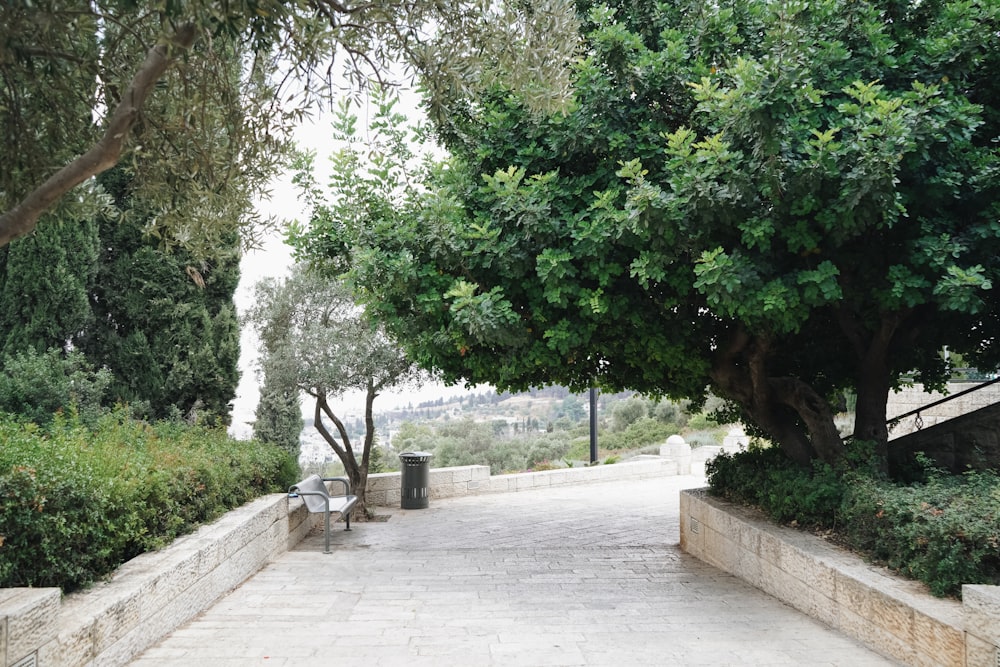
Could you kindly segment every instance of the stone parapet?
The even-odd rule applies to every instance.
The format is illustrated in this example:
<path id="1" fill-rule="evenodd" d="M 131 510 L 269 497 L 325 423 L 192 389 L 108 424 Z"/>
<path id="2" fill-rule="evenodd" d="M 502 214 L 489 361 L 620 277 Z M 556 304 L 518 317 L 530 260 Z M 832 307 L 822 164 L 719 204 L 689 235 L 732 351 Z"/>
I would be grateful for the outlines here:
<path id="1" fill-rule="evenodd" d="M 654 456 L 637 458 L 619 464 L 555 469 L 551 470 L 491 476 L 489 466 L 476 465 L 447 468 L 430 468 L 429 473 L 430 499 L 443 498 L 490 493 L 506 493 L 522 491 L 540 487 L 590 483 L 621 479 L 637 479 L 654 476 L 677 475 L 677 463 Z M 369 505 L 391 507 L 400 506 L 402 477 L 400 472 L 369 474 L 366 497 Z"/>
<path id="2" fill-rule="evenodd" d="M 275 494 L 258 499 L 228 513 L 216 521 L 174 541 L 168 548 L 140 555 L 122 565 L 110 579 L 61 598 L 60 589 L 0 589 L 0 666 L 37 665 L 46 667 L 122 666 L 258 571 L 264 564 L 299 541 L 315 522 L 298 500 L 289 500 L 285 494 Z"/>
<path id="3" fill-rule="evenodd" d="M 815 536 L 770 523 L 758 512 L 710 497 L 704 489 L 681 492 L 680 514 L 681 546 L 688 553 L 739 578 L 887 656 L 912 666 L 996 667 L 1000 661 L 1000 586 L 963 586 L 963 602 L 932 597 L 922 584 L 899 577 L 880 567 L 873 566 Z"/>

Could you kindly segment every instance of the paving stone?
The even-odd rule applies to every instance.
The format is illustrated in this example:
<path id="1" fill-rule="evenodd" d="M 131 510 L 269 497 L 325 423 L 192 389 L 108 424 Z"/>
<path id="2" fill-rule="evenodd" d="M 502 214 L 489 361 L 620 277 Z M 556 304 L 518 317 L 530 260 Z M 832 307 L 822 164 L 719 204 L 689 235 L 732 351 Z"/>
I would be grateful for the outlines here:
<path id="1" fill-rule="evenodd" d="M 331 535 L 333 554 L 322 554 L 323 534 L 313 534 L 135 661 L 132 667 L 162 667 L 170 665 L 365 666 L 515 666 L 782 665 L 871 667 L 896 664 L 754 588 L 682 552 L 679 546 L 679 490 L 705 484 L 700 476 L 666 476 L 574 486 L 549 486 L 512 493 L 433 499 L 428 508 L 418 510 L 378 509 L 391 517 L 387 522 L 354 523 L 350 532 L 338 529 Z"/>

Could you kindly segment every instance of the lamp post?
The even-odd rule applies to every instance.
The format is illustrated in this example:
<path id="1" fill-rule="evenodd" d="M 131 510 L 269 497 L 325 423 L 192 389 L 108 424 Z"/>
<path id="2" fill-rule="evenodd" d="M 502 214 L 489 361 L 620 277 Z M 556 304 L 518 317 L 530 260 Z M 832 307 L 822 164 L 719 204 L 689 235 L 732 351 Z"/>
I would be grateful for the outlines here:
<path id="1" fill-rule="evenodd" d="M 590 408 L 590 463 L 594 464 L 597 460 L 597 387 L 591 387 L 589 396 Z"/>

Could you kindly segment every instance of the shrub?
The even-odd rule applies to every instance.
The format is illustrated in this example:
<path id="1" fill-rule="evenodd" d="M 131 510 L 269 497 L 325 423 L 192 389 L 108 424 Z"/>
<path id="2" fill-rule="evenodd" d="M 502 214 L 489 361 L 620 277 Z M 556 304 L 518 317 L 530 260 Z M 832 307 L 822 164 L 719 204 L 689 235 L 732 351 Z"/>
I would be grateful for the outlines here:
<path id="1" fill-rule="evenodd" d="M 973 472 L 958 476 L 927 469 L 924 483 L 901 485 L 877 476 L 873 471 L 845 466 L 837 469 L 819 463 L 809 470 L 795 466 L 776 448 L 754 448 L 734 455 L 722 454 L 706 465 L 712 493 L 741 504 L 757 506 L 778 522 L 835 530 L 837 540 L 869 559 L 927 584 L 933 595 L 958 595 L 962 584 L 1000 584 L 1000 478 L 993 472 Z M 849 457 L 846 464 L 865 456 Z"/>
<path id="2" fill-rule="evenodd" d="M 57 412 L 74 410 L 88 420 L 95 420 L 103 412 L 101 401 L 112 380 L 112 375 L 107 369 L 95 370 L 82 353 L 76 352 L 65 353 L 56 349 L 50 349 L 44 355 L 31 350 L 6 357 L 3 361 L 0 376 L 0 411 L 20 416 L 26 420 L 39 424 L 48 424 Z"/>
<path id="3" fill-rule="evenodd" d="M 176 537 L 264 493 L 282 491 L 295 481 L 299 473 L 295 460 L 275 446 L 231 440 L 224 431 L 173 424 L 148 424 L 132 421 L 121 412 L 102 417 L 94 428 L 58 417 L 49 428 L 0 419 L 0 439 L 5 443 L 0 453 L 0 587 L 31 586 L 58 586 L 68 593 L 111 573 L 118 565 L 140 553 L 163 546 Z"/>
<path id="4" fill-rule="evenodd" d="M 533 440 L 528 445 L 525 464 L 527 468 L 538 470 L 538 463 L 547 462 L 564 458 L 569 451 L 571 442 L 564 434 L 558 433 Z"/>

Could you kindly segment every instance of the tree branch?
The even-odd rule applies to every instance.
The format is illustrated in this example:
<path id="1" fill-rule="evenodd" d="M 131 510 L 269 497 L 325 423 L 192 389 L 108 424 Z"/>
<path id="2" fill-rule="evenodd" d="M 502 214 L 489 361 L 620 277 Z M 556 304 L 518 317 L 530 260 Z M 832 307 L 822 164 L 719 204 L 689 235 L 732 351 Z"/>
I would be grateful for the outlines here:
<path id="1" fill-rule="evenodd" d="M 314 395 L 316 401 L 314 415 L 314 426 L 323 438 L 331 447 L 341 460 L 346 463 L 348 456 L 348 450 L 344 449 L 336 440 L 323 423 L 322 417 L 324 413 L 330 416 L 333 414 L 328 405 L 324 394 Z M 342 426 L 334 415 L 332 419 L 337 426 L 342 429 Z M 341 432 L 343 438 L 343 430 Z"/>
<path id="2" fill-rule="evenodd" d="M 59 170 L 27 195 L 11 209 L 0 216 L 0 247 L 34 230 L 40 216 L 60 198 L 80 184 L 117 164 L 127 137 L 139 112 L 152 89 L 173 62 L 177 51 L 186 51 L 194 43 L 197 33 L 194 24 L 185 24 L 177 29 L 171 39 L 150 49 L 111 117 L 104 134 L 91 149 Z"/>

